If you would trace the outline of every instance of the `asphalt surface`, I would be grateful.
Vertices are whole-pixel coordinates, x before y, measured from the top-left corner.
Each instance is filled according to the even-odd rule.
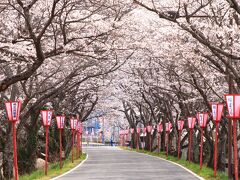
[[[113,147],[85,147],[84,151],[88,154],[88,159],[79,167],[73,171],[57,179],[59,180],[157,180],[161,179],[166,180],[191,180],[200,179],[195,176],[189,172],[182,168],[176,165],[166,161],[153,157],[138,153],[123,150]]]

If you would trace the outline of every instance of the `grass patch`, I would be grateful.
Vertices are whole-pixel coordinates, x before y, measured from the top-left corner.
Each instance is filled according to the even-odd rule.
[[[185,167],[193,172],[198,175],[202,177],[207,180],[228,180],[228,177],[226,173],[219,171],[217,172],[217,176],[215,179],[214,175],[214,171],[213,169],[208,167],[205,165],[202,166],[202,170],[200,170],[200,165],[195,163],[190,163],[187,161],[183,159],[178,160],[178,158],[173,156],[168,156],[168,158],[166,158],[166,156],[165,152],[160,152],[159,154],[156,152],[150,152],[145,150],[141,150],[137,151],[136,149],[130,149],[125,147],[121,147],[121,149],[132,151],[133,151],[150,155],[162,158],[179,164]]]
[[[48,166],[48,174],[46,177],[45,174],[44,169],[40,169],[35,171],[28,175],[24,175],[19,177],[20,180],[48,180],[52,178],[60,175],[70,170],[76,166],[85,159],[86,159],[86,155],[84,152],[81,157],[82,158],[76,159],[75,158],[74,163],[72,163],[72,159],[71,152],[69,156],[66,160],[62,161],[63,162],[63,166],[61,170],[60,171],[60,167],[59,162],[53,163],[49,163]]]

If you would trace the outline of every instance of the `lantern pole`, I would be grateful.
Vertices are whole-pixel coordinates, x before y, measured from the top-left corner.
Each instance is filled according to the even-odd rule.
[[[48,126],[45,126],[46,137],[45,152],[45,175],[47,175],[48,171]]]
[[[133,138],[133,134],[131,132],[131,145],[130,146],[132,150],[133,148],[133,140],[134,142]]]
[[[136,131],[134,135],[135,139],[134,137],[135,143],[135,147],[137,150],[137,138],[138,136]]]
[[[72,129],[72,164],[74,161],[74,129]]]
[[[81,149],[80,150],[81,140],[80,142],[81,138],[80,135],[81,137],[80,131],[79,133],[79,138],[78,151],[78,158],[80,158],[80,151]]]
[[[234,172],[235,180],[238,180],[238,153],[237,138],[237,119],[233,119],[233,135],[234,151]]]
[[[139,133],[137,133],[136,138],[137,136],[136,141],[137,151],[139,151]]]
[[[166,157],[168,157],[168,141],[169,135],[169,131],[167,131],[167,132],[166,136],[167,134],[166,140]]]
[[[144,133],[143,140],[143,147],[142,148],[144,151],[145,147],[145,143],[146,139],[145,141],[146,136],[144,135],[147,133]]]
[[[125,134],[125,141],[124,141],[126,148],[128,146],[126,142],[128,141],[128,134]]]
[[[80,135],[80,157],[82,154],[82,132]]]
[[[122,146],[124,146],[124,137],[125,135],[123,133],[122,138]]]
[[[188,157],[189,155],[188,159],[189,157],[189,164],[191,161],[191,148],[192,134],[192,130],[190,127],[189,136],[189,150],[188,155],[189,153]]]
[[[218,151],[217,150],[218,136],[218,123],[216,120],[216,131],[215,140],[214,155],[214,177],[216,177],[217,165],[217,157]]]
[[[152,148],[151,143],[151,138],[152,140],[151,136],[151,132],[150,131],[149,138],[149,149],[151,153]]]
[[[182,131],[180,129],[179,133],[178,142],[178,161],[180,158],[180,147],[181,135]]]
[[[232,179],[232,130],[233,132],[232,127],[232,121],[233,120],[229,119],[228,124],[228,179]]]
[[[203,152],[203,128],[201,128],[201,138],[200,151],[200,169],[202,169],[202,162],[203,158],[202,160]]]
[[[62,129],[60,129],[59,139],[60,141],[60,169],[62,169]]]
[[[119,138],[119,145],[122,146],[122,135],[120,133]]]
[[[79,134],[78,130],[76,134],[77,136],[77,141],[76,154],[76,159],[80,158],[79,157],[79,143],[80,145],[79,140]]]
[[[17,156],[17,150],[16,135],[16,121],[14,121],[12,122],[13,134],[13,142],[14,156],[14,166],[15,180],[18,180],[18,171]]]
[[[160,133],[158,133],[158,155],[160,152]]]

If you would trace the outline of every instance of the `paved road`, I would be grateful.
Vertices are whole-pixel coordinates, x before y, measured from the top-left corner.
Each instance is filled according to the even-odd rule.
[[[112,147],[86,147],[84,151],[88,153],[88,159],[79,167],[75,170],[68,174],[58,179],[59,180],[157,180],[161,179],[170,180],[194,180],[199,179],[184,169],[178,166],[163,160],[153,157],[147,156],[143,154],[128,151],[120,150],[116,148]]]

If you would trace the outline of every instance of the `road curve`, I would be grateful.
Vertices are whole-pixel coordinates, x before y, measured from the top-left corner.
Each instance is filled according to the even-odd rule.
[[[64,176],[57,178],[57,180],[157,180],[161,179],[170,180],[194,180],[199,178],[195,176],[186,170],[174,164],[161,159],[134,152],[126,151],[113,147],[87,147],[83,150],[88,154],[88,158],[82,165],[71,172],[64,175]]]

